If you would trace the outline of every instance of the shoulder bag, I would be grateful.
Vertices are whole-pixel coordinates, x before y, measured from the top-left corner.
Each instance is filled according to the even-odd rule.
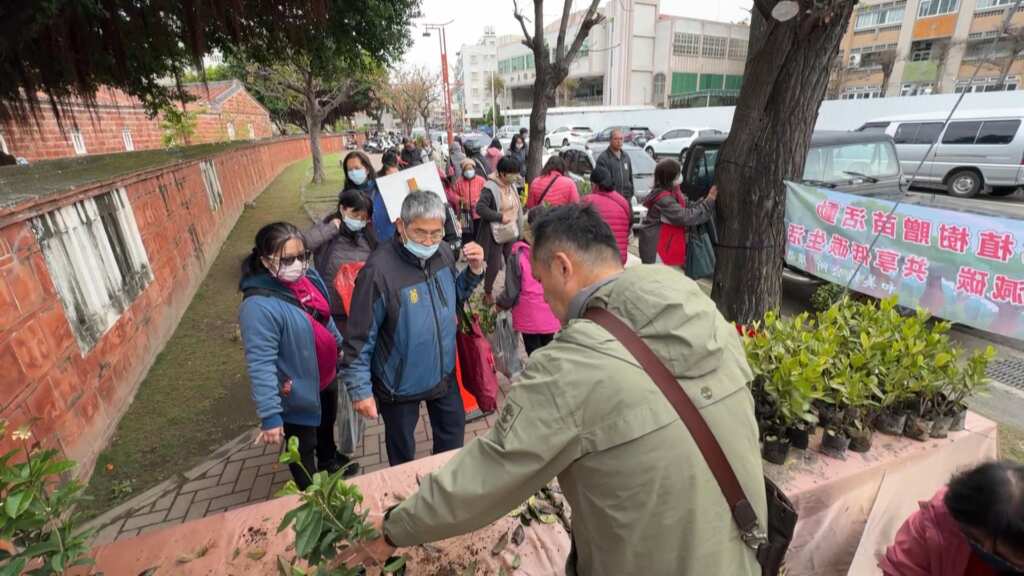
[[[694,439],[718,484],[728,504],[743,541],[754,552],[762,570],[762,576],[777,576],[792,538],[798,517],[794,507],[784,493],[768,477],[764,478],[768,510],[767,527],[758,519],[756,512],[744,492],[718,441],[697,408],[667,367],[632,328],[608,310],[592,307],[587,310],[583,317],[598,324],[619,341],[632,355],[658,387],[676,411]]]
[[[514,218],[507,224],[500,222],[491,222],[491,229],[492,235],[496,244],[506,244],[519,239],[520,233],[520,221],[521,211],[518,205],[518,199],[515,194],[512,194],[513,210]],[[503,192],[499,187],[496,192],[492,187],[491,191],[494,196],[497,210],[500,214],[505,212],[502,210]]]

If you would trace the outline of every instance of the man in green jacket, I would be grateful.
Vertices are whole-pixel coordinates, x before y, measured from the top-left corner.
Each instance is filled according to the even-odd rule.
[[[370,552],[379,559],[386,558],[396,546],[410,546],[472,532],[499,519],[557,476],[572,511],[573,550],[565,569],[571,575],[755,576],[761,573],[753,551],[744,544],[721,491],[691,435],[665,397],[626,349],[602,327],[581,317],[588,307],[606,308],[634,328],[675,375],[713,431],[764,527],[766,504],[753,399],[747,385],[752,376],[735,328],[724,320],[710,299],[678,270],[662,266],[642,266],[623,271],[612,232],[591,207],[568,205],[548,210],[534,225],[533,270],[554,313],[563,320],[563,329],[549,345],[533,354],[522,376],[514,383],[493,430],[466,446],[438,471],[424,478],[418,492],[384,515],[381,527],[385,538],[370,544]]]

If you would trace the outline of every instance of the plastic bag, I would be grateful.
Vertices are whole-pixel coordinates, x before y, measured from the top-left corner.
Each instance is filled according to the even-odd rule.
[[[497,408],[498,385],[494,360],[490,344],[484,336],[479,323],[474,318],[471,323],[460,322],[460,328],[457,333],[457,358],[459,362],[464,386],[476,399],[480,409],[486,413],[494,412]]]
[[[523,368],[521,358],[519,354],[519,344],[520,336],[513,326],[511,315],[508,311],[503,311],[497,315],[494,334],[490,337],[497,370],[510,379],[516,376]]]
[[[345,455],[353,455],[356,449],[362,442],[366,426],[365,419],[355,411],[348,393],[343,383],[340,383],[339,388],[338,410],[335,425],[338,441],[338,451]]]
[[[348,315],[355,286],[355,282],[359,272],[364,266],[366,262],[350,262],[341,265],[339,268],[335,278],[334,286],[342,301],[342,305],[346,315]]]

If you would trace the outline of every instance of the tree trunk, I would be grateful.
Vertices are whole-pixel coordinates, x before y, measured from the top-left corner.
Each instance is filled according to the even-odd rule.
[[[787,22],[766,22],[758,9],[753,10],[748,61],[730,132],[717,160],[717,181],[720,191],[717,208],[719,242],[712,297],[724,316],[729,320],[746,323],[761,319],[767,310],[777,307],[780,301],[784,245],[785,179],[793,179],[802,174],[810,139],[828,83],[829,70],[851,15],[854,1],[832,2],[835,12],[812,26],[803,21],[816,15],[806,14]]]
[[[325,175],[320,144],[321,118],[313,110],[307,110],[306,118],[311,150],[313,175],[311,183],[318,184],[324,183]]]
[[[531,144],[528,148],[527,163],[527,181],[531,182],[541,172],[544,150],[544,139],[546,132],[546,117],[549,103],[554,97],[554,91],[548,87],[550,80],[546,78],[542,80],[538,72],[532,96],[532,107],[530,119],[529,133],[531,137]]]

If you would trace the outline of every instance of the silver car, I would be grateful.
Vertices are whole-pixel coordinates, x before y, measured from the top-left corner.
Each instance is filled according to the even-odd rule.
[[[973,197],[988,189],[992,195],[1002,196],[1011,194],[1024,184],[1024,109],[1009,110],[971,110],[958,112],[946,127],[944,115],[921,115],[878,119],[867,123],[859,128],[859,132],[883,132],[892,136],[895,142],[905,179],[916,185],[946,189],[950,195],[963,198]]]

